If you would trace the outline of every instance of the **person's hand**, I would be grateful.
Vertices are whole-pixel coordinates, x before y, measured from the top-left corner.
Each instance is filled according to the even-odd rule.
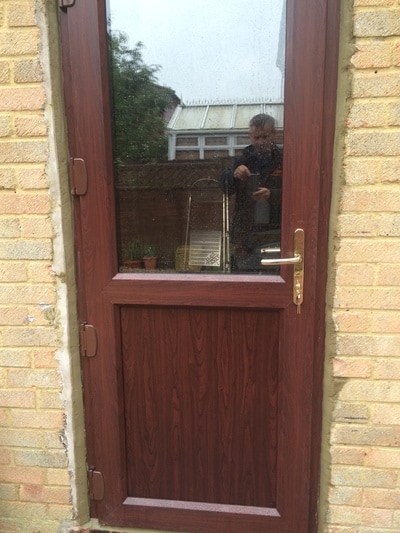
[[[251,174],[250,170],[245,165],[241,165],[237,167],[234,172],[234,177],[241,180],[246,180]]]
[[[270,197],[271,193],[270,189],[260,187],[257,191],[253,193],[253,196],[254,200],[258,201],[261,200],[267,202]]]

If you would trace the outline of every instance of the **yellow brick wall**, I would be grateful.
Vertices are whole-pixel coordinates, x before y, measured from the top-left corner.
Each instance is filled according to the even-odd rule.
[[[344,8],[342,32],[338,114],[338,126],[333,207],[331,215],[330,278],[328,292],[328,322],[322,473],[321,531],[328,533],[399,533],[400,527],[400,204],[400,2],[396,0],[354,0],[353,5],[342,2]]]
[[[72,500],[77,488],[71,489],[69,470],[71,455],[67,456],[66,407],[71,400],[62,401],[62,377],[71,372],[71,365],[67,358],[60,360],[63,350],[73,354],[73,345],[68,346],[66,323],[61,323],[67,314],[64,280],[73,278],[73,271],[67,276],[62,270],[66,257],[60,244],[60,234],[65,228],[59,206],[64,202],[58,182],[62,174],[55,164],[54,138],[55,124],[52,108],[55,102],[45,78],[49,78],[47,55],[43,50],[48,38],[37,22],[42,18],[42,26],[46,25],[46,5],[58,3],[36,0],[0,0],[0,533],[56,533],[62,521],[73,518]],[[62,164],[61,151],[57,160]]]
[[[87,513],[84,461],[84,440],[79,385],[79,360],[76,349],[73,272],[69,198],[66,189],[65,145],[59,79],[59,65],[53,55],[57,42],[56,26],[57,0],[0,0],[0,487],[0,533],[57,533],[60,524],[84,523]],[[343,0],[338,124],[332,209],[327,318],[327,335],[320,519],[321,533],[399,533],[400,527],[400,101],[400,0]]]

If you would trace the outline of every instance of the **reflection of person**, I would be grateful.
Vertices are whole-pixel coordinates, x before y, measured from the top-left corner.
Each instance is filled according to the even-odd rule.
[[[267,114],[258,114],[251,119],[249,125],[249,136],[251,144],[244,149],[242,155],[235,160],[231,168],[223,171],[219,179],[221,188],[230,195],[236,194],[231,234],[231,241],[235,248],[235,258],[244,257],[249,254],[249,236],[254,232],[263,231],[280,224],[281,184],[281,176],[273,174],[282,168],[282,151],[275,143],[275,119]]]

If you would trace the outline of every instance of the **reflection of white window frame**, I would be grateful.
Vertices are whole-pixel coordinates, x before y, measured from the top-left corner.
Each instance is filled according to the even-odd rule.
[[[240,137],[246,138],[248,133],[248,123],[251,117],[259,113],[267,113],[275,118],[278,134],[283,128],[283,103],[253,103],[249,104],[207,104],[179,105],[175,110],[167,127],[168,143],[168,160],[180,159],[179,153],[186,152],[196,153],[196,159],[202,160],[207,159],[206,152],[220,152],[222,157],[232,157],[238,154],[249,142],[239,142]],[[226,144],[207,145],[205,140],[213,135],[217,137],[226,137]],[[197,140],[197,146],[192,144],[186,145],[178,140],[186,137]]]

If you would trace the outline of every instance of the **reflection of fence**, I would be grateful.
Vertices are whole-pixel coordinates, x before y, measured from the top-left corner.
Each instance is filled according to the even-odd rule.
[[[170,162],[155,164],[140,164],[128,165],[118,169],[116,178],[117,188],[117,204],[120,242],[123,244],[135,239],[154,244],[159,252],[158,265],[162,268],[173,269],[175,264],[175,250],[186,242],[186,226],[188,206],[188,194],[194,182],[200,179],[203,184],[203,178],[217,180],[222,170],[230,165],[230,160],[221,161],[188,163]],[[211,191],[208,184],[200,185],[196,190],[196,197],[191,214],[194,225],[199,230],[221,227],[221,203],[222,193],[216,181]],[[204,200],[218,197],[218,202],[197,201],[198,193]]]

